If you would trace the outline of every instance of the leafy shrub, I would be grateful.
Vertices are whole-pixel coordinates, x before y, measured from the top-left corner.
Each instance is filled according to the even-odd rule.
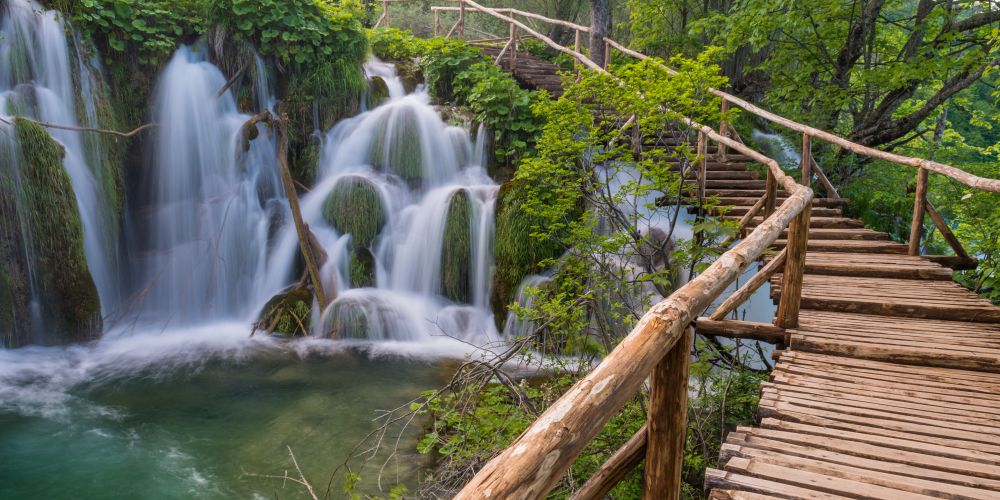
[[[71,12],[75,22],[87,35],[104,40],[108,48],[117,53],[133,52],[138,55],[138,63],[154,65],[164,60],[175,48],[180,40],[203,33],[206,27],[204,13],[205,0],[80,0],[79,5],[71,2],[64,11]]]
[[[415,37],[408,32],[393,28],[381,27],[369,31],[369,40],[372,52],[379,59],[402,62],[422,56],[426,51],[426,41]]]

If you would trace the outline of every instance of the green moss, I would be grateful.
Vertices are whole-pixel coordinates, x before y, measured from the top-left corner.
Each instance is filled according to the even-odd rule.
[[[313,294],[306,288],[296,288],[287,292],[276,295],[265,305],[261,319],[261,323],[267,327],[274,325],[273,333],[278,333],[289,336],[309,336],[311,326]]]
[[[441,262],[442,294],[454,302],[467,303],[471,300],[471,281],[470,271],[472,259],[471,230],[472,207],[468,192],[463,190],[455,193],[452,197],[445,224]]]
[[[341,300],[333,301],[324,316],[324,335],[329,338],[340,339],[368,339],[368,320],[363,306],[354,300]]]
[[[369,248],[361,247],[356,247],[351,254],[350,267],[350,280],[352,288],[374,287],[376,282],[376,266],[374,256]]]
[[[376,76],[369,81],[367,93],[367,100],[366,104],[369,109],[375,108],[389,98],[389,90],[385,80],[380,77]]]
[[[101,308],[96,288],[90,274],[83,248],[83,230],[70,180],[62,165],[64,152],[61,146],[53,140],[45,130],[35,124],[18,118],[15,122],[15,130],[23,161],[21,166],[22,184],[22,199],[27,212],[32,233],[31,247],[39,277],[39,288],[49,329],[60,334],[61,338],[47,339],[55,342],[88,340],[97,337],[101,330]]]
[[[372,142],[371,164],[381,171],[393,173],[408,181],[419,181],[423,176],[424,170],[420,131],[419,118],[415,109],[408,107],[396,109],[392,114],[385,114],[382,121],[378,126],[379,131]]]
[[[370,248],[386,222],[386,215],[379,189],[372,182],[362,176],[347,176],[340,179],[324,203],[323,210],[324,219],[335,229],[342,234],[351,234],[353,243],[356,248]]]
[[[519,284],[526,275],[540,271],[539,263],[547,259],[556,258],[566,250],[562,246],[550,240],[540,241],[532,236],[533,228],[542,225],[543,221],[528,216],[521,210],[526,194],[519,181],[510,181],[502,186],[498,195],[496,214],[495,247],[495,263],[492,304],[496,319],[501,326],[507,312],[507,308],[514,298]]]
[[[14,343],[13,338],[15,327],[15,318],[16,304],[14,298],[14,285],[12,280],[5,268],[4,263],[0,262],[0,340],[0,346],[12,347]]]

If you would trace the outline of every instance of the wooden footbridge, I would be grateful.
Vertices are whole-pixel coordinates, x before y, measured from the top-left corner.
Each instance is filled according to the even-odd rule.
[[[650,310],[612,353],[552,406],[507,449],[485,466],[458,496],[462,498],[536,498],[545,496],[609,419],[648,382],[650,386],[648,423],[577,492],[574,498],[602,498],[639,463],[645,461],[645,498],[678,498],[685,431],[688,369],[694,324],[699,334],[771,341],[781,347],[770,381],[763,385],[758,426],[739,428],[727,435],[717,469],[708,470],[705,483],[711,498],[1000,498],[1000,309],[952,281],[952,270],[976,265],[926,198],[929,174],[943,175],[972,188],[1000,193],[999,180],[981,178],[936,162],[892,154],[855,144],[835,135],[782,118],[724,92],[713,90],[725,107],[735,106],[803,136],[802,185],[787,175],[775,161],[747,147],[725,122],[714,128],[697,124],[700,159],[691,183],[698,198],[713,197],[734,208],[723,215],[738,221],[742,238],[703,273]],[[841,213],[845,204],[812,156],[812,143],[819,139],[851,152],[913,168],[918,181],[910,244],[901,244]],[[508,43],[492,54],[526,85],[551,86],[553,79],[517,50],[519,36],[532,36],[597,71],[605,71],[581,54],[579,39],[589,28],[511,9],[490,9],[468,0],[456,0],[457,6],[433,7],[439,26],[441,13],[459,13],[449,36],[462,32],[467,11],[485,14],[510,24]],[[765,282],[778,306],[774,323],[753,323],[726,318]],[[953,248],[955,256],[921,256],[918,247],[926,213]],[[576,32],[576,48],[562,47],[525,24],[529,20],[560,24]],[[722,296],[745,269],[759,262],[760,270],[729,297]],[[766,165],[764,179],[747,167],[750,161]],[[606,39],[609,46],[635,58],[645,57]],[[759,261],[768,247],[780,252]],[[813,183],[827,195],[814,199]]]

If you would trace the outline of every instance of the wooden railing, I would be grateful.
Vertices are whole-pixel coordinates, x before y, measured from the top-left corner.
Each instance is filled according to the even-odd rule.
[[[840,198],[836,190],[812,156],[812,140],[820,139],[860,155],[918,168],[917,201],[914,214],[915,226],[922,226],[922,214],[926,210],[943,233],[951,234],[942,218],[926,203],[927,173],[935,172],[974,188],[1000,193],[999,180],[982,178],[940,163],[882,152],[772,114],[728,93],[712,89],[722,100],[723,119],[716,129],[688,121],[698,133],[698,198],[704,201],[708,142],[714,142],[722,160],[732,151],[764,165],[768,174],[764,193],[739,223],[742,239],[720,256],[708,269],[647,311],[633,329],[604,360],[545,411],[510,446],[493,459],[462,489],[457,498],[539,498],[545,496],[565,474],[579,455],[604,426],[649,381],[649,405],[646,425],[617,452],[574,494],[574,499],[600,499],[645,459],[644,498],[678,499],[686,424],[688,367],[695,324],[699,334],[765,340],[780,344],[786,342],[786,330],[797,327],[813,196],[811,181],[816,176],[830,197]],[[440,13],[458,11],[458,20],[445,36],[462,35],[469,12],[486,14],[509,25],[505,48],[515,54],[522,33],[574,58],[581,65],[600,72],[607,71],[582,54],[581,34],[591,31],[587,27],[512,9],[488,9],[471,0],[450,0],[459,6],[434,7],[436,35],[442,33]],[[725,119],[730,104],[802,134],[802,184],[798,184],[776,161],[748,147]],[[778,309],[773,324],[724,319],[777,272],[782,274]],[[787,230],[785,248],[705,318],[700,316]],[[575,48],[563,47],[524,23],[520,18],[555,24],[575,30]],[[607,47],[639,59],[648,58],[607,38]],[[946,237],[956,250],[955,260],[970,259],[953,236]],[[388,23],[388,5],[406,0],[384,0],[380,26]],[[762,221],[749,231],[750,222],[760,215]],[[778,188],[785,189],[785,200],[779,204]]]

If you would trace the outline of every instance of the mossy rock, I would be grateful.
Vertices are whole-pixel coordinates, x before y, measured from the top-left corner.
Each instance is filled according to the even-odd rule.
[[[265,306],[259,323],[268,329],[274,324],[272,333],[277,333],[289,336],[309,336],[311,327],[313,295],[311,291],[305,288],[295,288],[272,297]]]
[[[370,78],[368,85],[368,89],[366,97],[368,109],[373,109],[389,99],[389,89],[387,84],[383,78],[377,76]]]
[[[513,300],[519,285],[525,276],[540,271],[539,262],[560,256],[566,249],[554,239],[539,240],[532,237],[533,227],[541,227],[545,222],[525,214],[522,208],[526,194],[521,181],[511,181],[502,185],[498,194],[496,210],[495,251],[495,263],[493,287],[491,302],[498,328],[502,328],[508,306]]]
[[[382,120],[378,127],[378,131],[372,141],[372,147],[370,155],[371,164],[381,171],[395,174],[410,182],[418,181],[423,178],[424,168],[420,125],[417,110],[409,107],[399,107],[382,116]]]
[[[374,287],[376,283],[376,264],[374,255],[368,248],[362,247],[355,247],[351,253],[350,266],[350,280],[352,288]]]
[[[471,299],[471,289],[472,239],[471,228],[472,206],[468,190],[459,190],[452,196],[446,219],[443,240],[441,259],[441,274],[442,292],[444,296],[453,301],[461,303],[469,303]]]
[[[340,233],[352,235],[352,244],[356,247],[370,248],[387,221],[387,216],[379,188],[369,180],[361,176],[353,175],[343,177],[339,180],[325,201],[323,207],[324,220]]]
[[[323,332],[325,337],[336,339],[369,339],[369,323],[364,305],[354,299],[339,299],[330,304],[323,318]]]
[[[14,126],[21,156],[21,198],[31,229],[30,249],[38,276],[39,296],[46,321],[44,327],[47,337],[35,341],[52,344],[96,339],[102,331],[101,306],[97,290],[90,273],[84,250],[82,223],[78,212],[70,178],[63,166],[64,150],[43,128],[24,119],[17,119]]]

